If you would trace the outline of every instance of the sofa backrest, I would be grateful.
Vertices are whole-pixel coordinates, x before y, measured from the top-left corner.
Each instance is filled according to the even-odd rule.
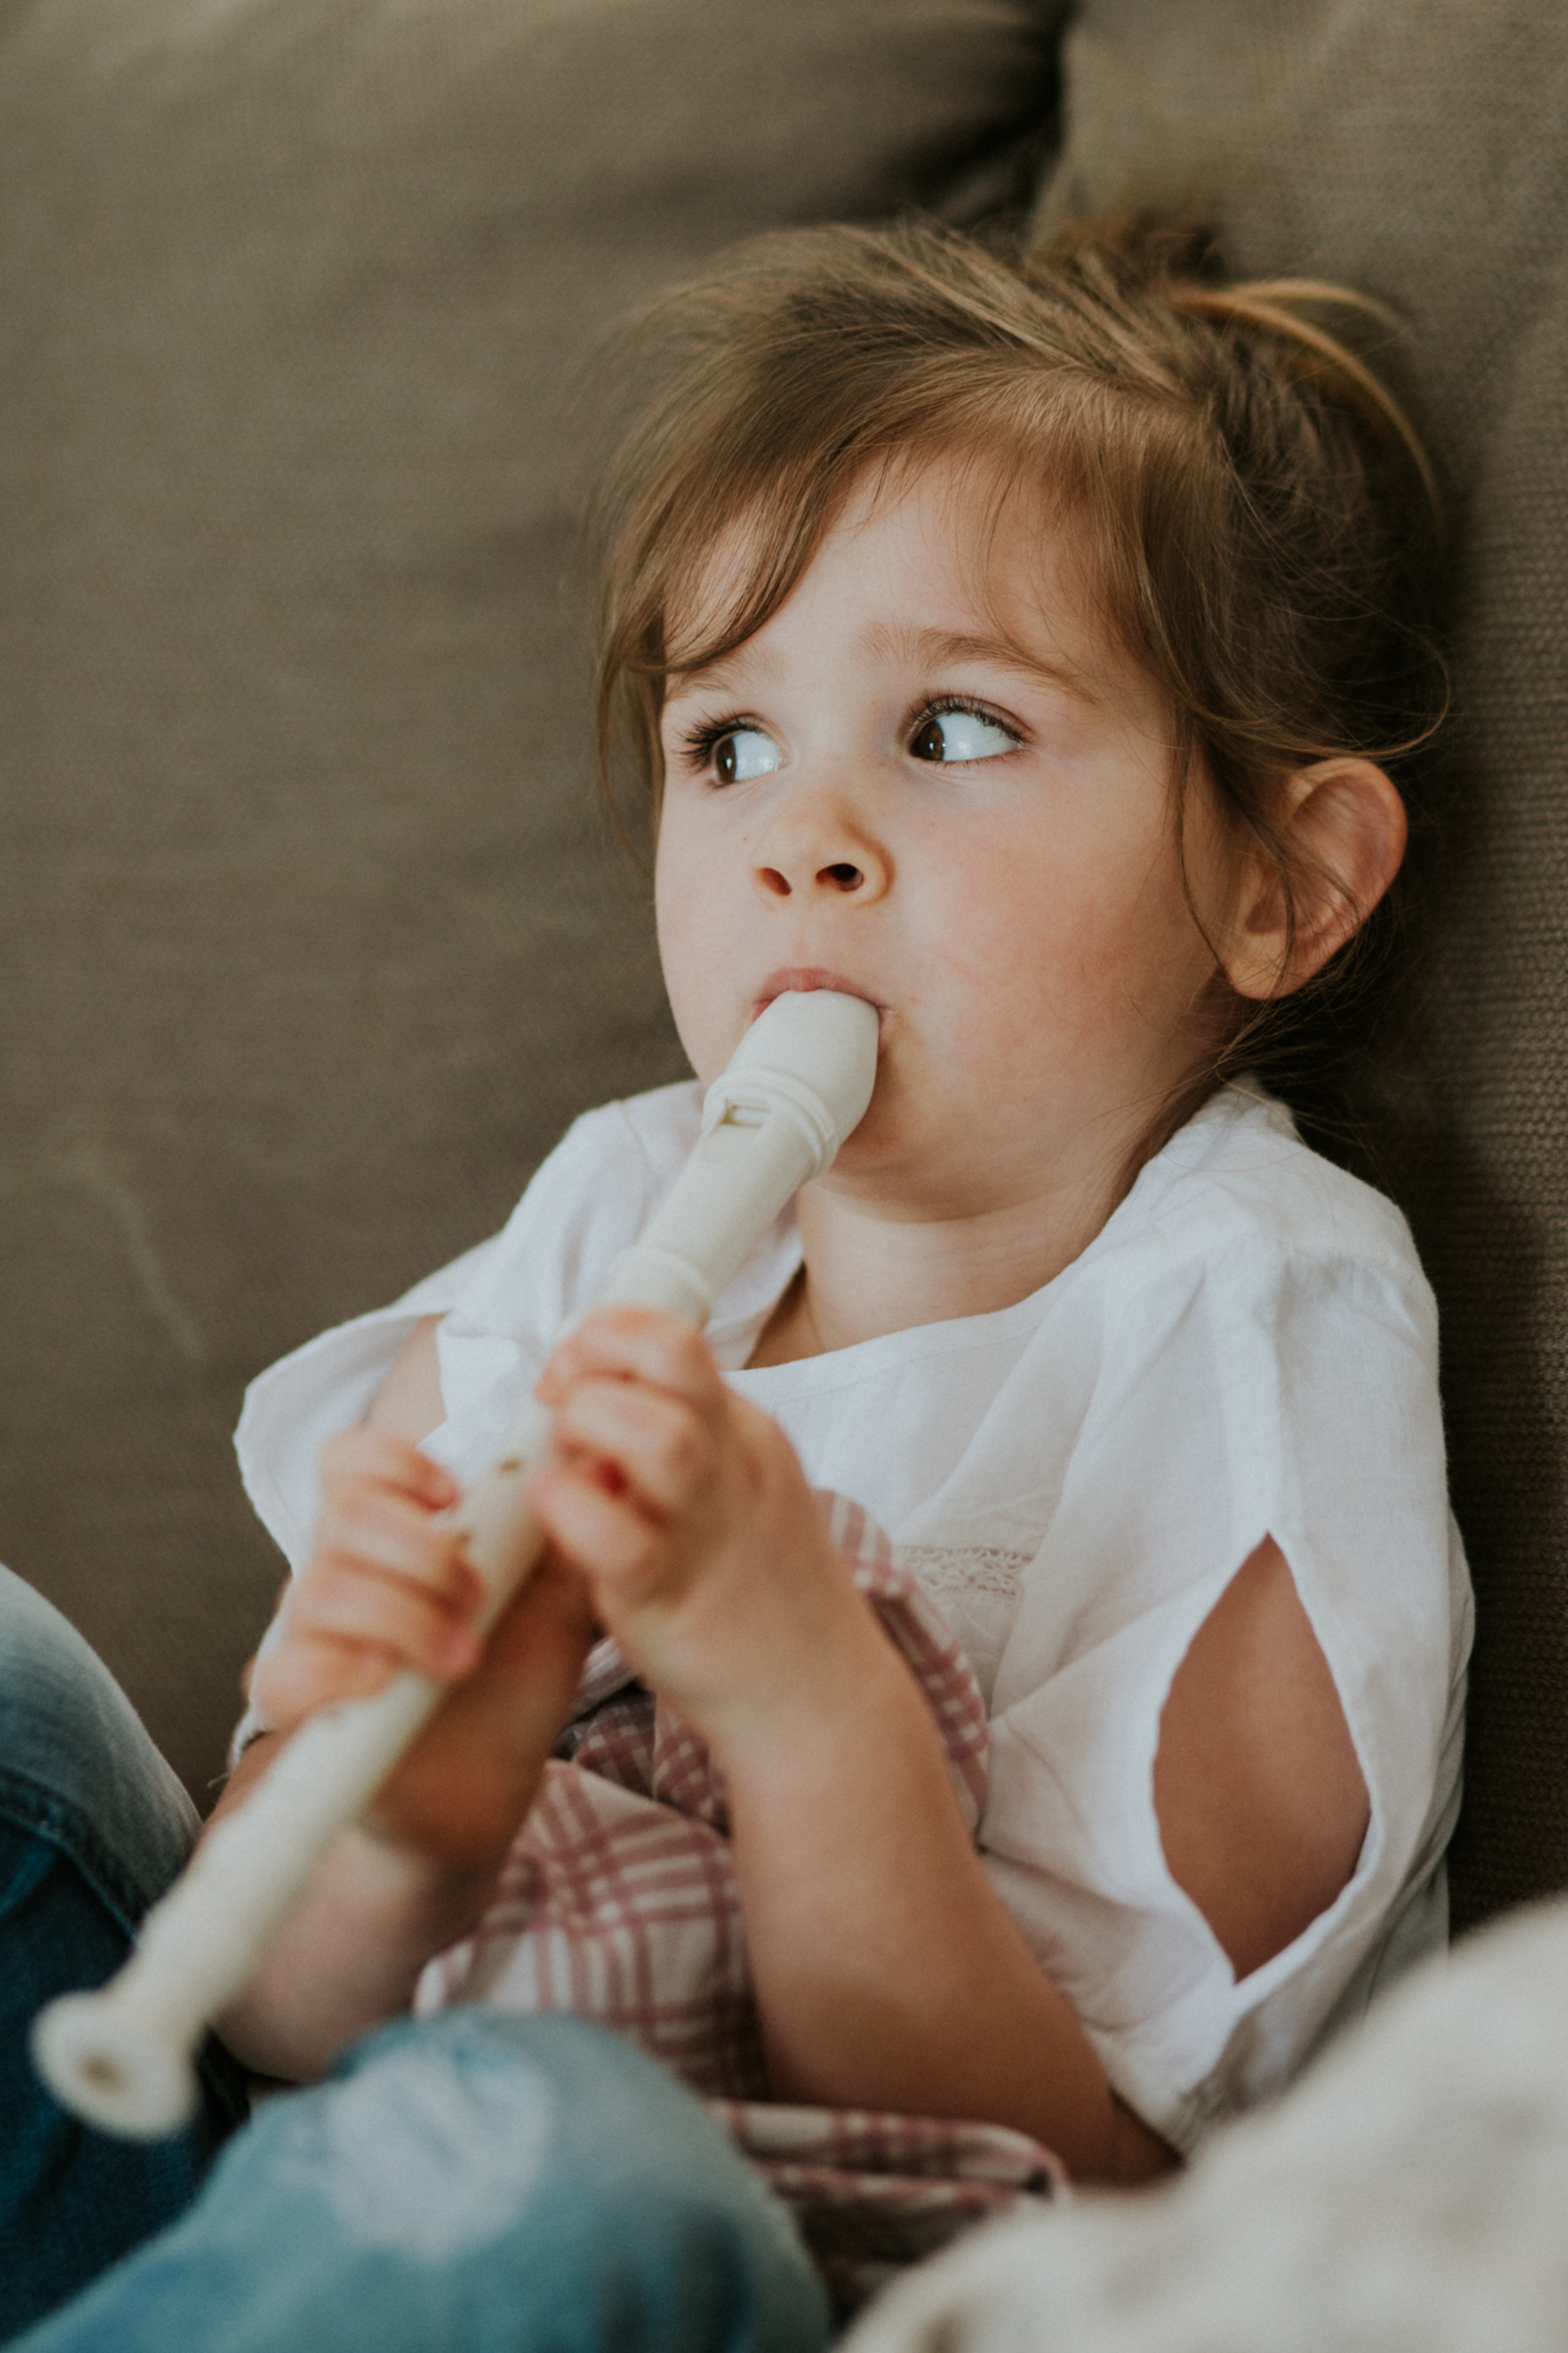
[[[228,1440],[245,1379],[321,1325],[377,1303],[495,1227],[574,1112],[682,1069],[661,1005],[643,888],[601,836],[588,776],[584,681],[549,426],[563,375],[602,322],[742,232],[927,201],[1030,132],[1046,109],[1052,57],[1022,0],[40,0],[0,12],[0,1556],[40,1584],[99,1645],[203,1799],[235,1713],[234,1674],[264,1622],[281,1567],[240,1494]]]
[[[40,0],[0,23],[0,955],[8,1035],[0,1080],[0,1555],[44,1586],[104,1651],[198,1793],[218,1764],[233,1685],[280,1568],[239,1494],[227,1440],[242,1384],[262,1363],[489,1231],[574,1112],[681,1067],[659,1000],[644,890],[603,837],[588,786],[583,669],[549,422],[561,380],[605,319],[747,229],[998,192],[1052,111],[1053,0]],[[1568,470],[1563,431],[1568,18],[1525,0],[1081,0],[1064,47],[1065,130],[1037,224],[1126,201],[1206,213],[1239,270],[1335,276],[1390,300],[1407,318],[1451,514],[1459,700],[1418,941],[1423,996],[1414,1024],[1380,1036],[1362,1092],[1381,1171],[1410,1212],[1443,1305],[1454,1485],[1480,1599],[1468,1796],[1454,1862],[1461,1918],[1568,1880]]]

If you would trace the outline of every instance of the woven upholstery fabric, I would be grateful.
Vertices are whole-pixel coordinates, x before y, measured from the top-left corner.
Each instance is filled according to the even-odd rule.
[[[0,16],[0,1555],[49,1594],[100,1649],[203,1801],[235,1710],[234,1682],[282,1568],[241,1497],[228,1441],[243,1381],[316,1328],[377,1302],[494,1228],[572,1114],[683,1068],[662,1011],[643,889],[601,837],[589,786],[584,679],[550,425],[565,374],[608,316],[747,230],[937,200],[1037,123],[1047,103],[1051,47],[1013,0],[32,0]]]
[[[1409,322],[1428,436],[1447,484],[1458,702],[1410,937],[1420,975],[1405,1021],[1370,1041],[1363,1092],[1381,1176],[1407,1208],[1441,1302],[1453,1482],[1479,1601],[1467,1801],[1453,1859],[1459,1921],[1568,1882],[1568,15],[1538,0],[1085,0],[1065,46],[1063,148],[1040,202],[1037,226],[1120,204],[1201,213],[1219,229],[1226,263],[1240,272],[1335,278],[1389,301]]]

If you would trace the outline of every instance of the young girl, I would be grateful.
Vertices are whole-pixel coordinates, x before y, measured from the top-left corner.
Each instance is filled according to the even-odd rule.
[[[1177,240],[1094,231],[1017,263],[935,229],[822,231],[768,241],[658,309],[622,354],[644,403],[605,470],[601,713],[610,763],[639,767],[658,808],[658,921],[674,1017],[698,1079],[581,1119],[528,1189],[505,1231],[393,1307],[316,1341],[256,1384],[239,1444],[248,1485],[298,1573],[260,1653],[243,1750],[220,1811],[242,1805],[293,1725],[328,1700],[374,1689],[408,1662],[452,1686],[373,1818],[344,1837],[224,2032],[248,2064],[293,2080],[321,2075],[366,2030],[466,1983],[450,1952],[479,1933],[597,1635],[706,1746],[727,1797],[730,1849],[771,2096],[785,2102],[977,2120],[1041,2141],[1089,2182],[1134,2182],[1283,2083],[1331,2024],[1446,1932],[1442,1856],[1457,1807],[1468,1600],[1446,1503],[1433,1304],[1399,1214],[1310,1151],[1247,1073],[1276,1012],[1336,965],[1397,871],[1406,837],[1389,764],[1430,730],[1430,669],[1402,605],[1418,453],[1388,395],[1307,312],[1332,290],[1212,286]],[[696,1135],[701,1088],[779,992],[829,987],[879,1008],[879,1072],[870,1111],[826,1176],[804,1192],[720,1299],[705,1339],[651,1312],[592,1314],[558,1341],[668,1187]],[[984,1802],[973,1832],[954,1799],[933,1714],[833,1540],[812,1488],[864,1505],[942,1608],[991,1722]],[[477,1594],[440,1517],[538,1388],[556,1414],[556,1458],[536,1480],[552,1550],[487,1645],[470,1624]],[[260,2210],[296,2159],[302,2126],[269,2112],[184,2225],[184,2263]],[[714,2342],[811,2342],[822,2320],[795,2283]],[[474,2011],[400,2031],[458,2073]],[[234,2187],[246,2144],[293,2134],[295,2157]],[[346,2108],[364,2073],[278,2105],[298,2119]],[[344,2173],[369,2163],[370,2134],[311,2126]],[[138,2265],[109,2275],[96,2325],[133,2307]],[[604,2136],[639,2137],[606,2094]]]

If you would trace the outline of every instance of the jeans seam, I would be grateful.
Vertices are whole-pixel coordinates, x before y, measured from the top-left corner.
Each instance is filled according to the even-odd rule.
[[[0,1815],[22,1830],[39,1836],[60,1851],[79,1871],[127,1935],[133,1935],[152,1898],[135,1885],[121,1861],[105,1841],[88,1815],[71,1800],[16,1768],[0,1765]]]

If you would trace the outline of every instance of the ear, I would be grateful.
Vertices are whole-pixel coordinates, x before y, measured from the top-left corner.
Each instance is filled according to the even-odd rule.
[[[1291,993],[1313,976],[1362,925],[1394,881],[1405,855],[1408,820],[1398,791],[1382,769],[1362,758],[1340,758],[1314,765],[1293,775],[1287,783],[1280,826],[1295,902],[1294,935],[1291,939],[1284,885],[1272,862],[1259,850],[1249,851],[1223,965],[1237,994],[1258,1000]]]

